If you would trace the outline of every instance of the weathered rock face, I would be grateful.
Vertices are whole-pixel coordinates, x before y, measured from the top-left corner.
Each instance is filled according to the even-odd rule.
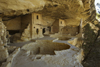
[[[3,47],[6,46],[7,46],[6,31],[6,28],[2,21],[2,18],[0,16],[0,65],[1,67],[1,62],[4,62],[8,56],[9,55],[8,52],[7,48]]]
[[[0,9],[0,13],[4,15],[2,16],[9,16],[22,15],[27,14],[33,12],[38,12],[42,14],[44,15],[42,16],[49,16],[56,19],[62,18],[60,19],[69,19],[70,23],[72,20],[76,22],[76,25],[78,21],[80,24],[80,19],[85,17],[85,18],[89,16],[90,15],[90,11],[88,11],[90,8],[90,6],[91,0],[72,0],[74,1],[66,0],[61,0],[63,1],[57,0],[36,0],[38,1],[32,0],[33,1],[29,0],[23,0],[19,1],[15,0],[14,1],[10,0],[8,3],[6,0],[1,0],[0,3],[0,7],[1,7]],[[84,12],[86,9],[87,11],[85,13]],[[73,22],[72,23],[73,25]]]
[[[84,51],[84,55],[85,57],[83,63],[82,63],[84,67],[95,67],[93,66],[99,67],[100,65],[100,64],[98,64],[100,59],[96,57],[99,56],[100,56],[100,55],[97,55],[100,53],[98,49],[98,47],[99,47],[97,43],[97,39],[99,34],[98,32],[100,25],[99,27],[99,23],[97,24],[98,21],[96,19],[96,13],[94,9],[95,9],[94,6],[95,8],[94,4],[94,0],[91,0],[90,2],[90,6],[89,10],[88,10],[86,11],[89,17],[87,18],[85,22],[86,22],[86,24],[84,28],[83,29],[83,38],[84,38],[83,42],[82,47]],[[89,11],[90,13],[87,12]]]
[[[2,13],[7,16],[19,15],[28,13],[33,11],[41,9],[40,7],[43,7],[45,5],[45,1],[43,0],[36,0],[38,1],[32,0],[23,0],[17,1],[19,0],[12,0],[14,1],[10,0],[9,1],[5,0],[0,0],[0,13]],[[38,8],[40,9],[37,9]],[[34,10],[34,9],[35,9],[36,10]]]
[[[94,16],[95,18],[95,14],[94,1],[95,0],[72,0],[74,1],[66,0],[61,0],[63,1],[57,0],[36,0],[38,1],[32,0],[33,1],[29,0],[23,0],[19,1],[13,0],[15,1],[10,0],[8,3],[6,0],[1,0],[0,3],[0,15],[5,16],[16,16],[28,14],[33,12],[37,12],[42,14],[44,18],[45,17],[47,17],[48,16],[52,18],[53,19],[64,19],[67,23],[69,25],[76,25],[78,26],[81,20],[82,19],[84,23],[85,24],[86,24],[85,22],[89,20],[93,19],[95,20]],[[3,20],[7,20],[7,18],[3,17]]]
[[[26,41],[27,41],[31,40],[30,29],[30,23],[27,28],[27,30],[26,28],[22,34],[21,39],[21,40]]]
[[[6,32],[6,28],[2,21],[2,18],[0,16],[0,42],[1,40],[0,45],[7,45]]]
[[[3,63],[7,58],[9,56],[7,48],[4,48],[4,46],[0,46],[0,65],[2,61]]]
[[[21,20],[20,22],[21,18],[22,17],[16,17],[18,18],[9,19],[11,20],[3,21],[3,22],[5,25],[8,31],[9,30],[20,30],[21,28]]]

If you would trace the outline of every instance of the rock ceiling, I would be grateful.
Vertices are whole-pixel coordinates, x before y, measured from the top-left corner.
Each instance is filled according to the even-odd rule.
[[[0,14],[4,16],[16,16],[28,14],[33,12],[37,12],[42,14],[44,16],[49,16],[55,19],[60,19],[58,18],[65,19],[73,19],[79,21],[80,21],[81,18],[85,17],[89,17],[90,2],[93,0],[8,0],[10,1],[6,0],[0,0]],[[83,11],[88,10],[85,12]]]

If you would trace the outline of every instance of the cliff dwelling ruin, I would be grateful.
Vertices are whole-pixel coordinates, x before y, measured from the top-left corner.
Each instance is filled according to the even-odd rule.
[[[94,3],[95,3],[95,0],[48,0],[17,0],[19,1],[13,0],[14,1],[10,0],[8,1],[4,0],[0,0],[0,67],[100,67],[99,62],[100,55],[98,54],[100,53],[99,44],[98,46],[100,39],[100,24],[98,20],[96,18],[96,11]],[[96,58],[97,56],[98,58],[98,59]],[[98,49],[93,49],[96,48]],[[94,61],[95,59],[95,63]]]
[[[41,38],[45,36],[50,36],[52,34],[54,37],[56,34],[61,35],[66,35],[75,36],[79,34],[79,29],[80,27],[79,26],[81,25],[77,24],[78,26],[73,25],[69,24],[71,25],[67,25],[67,21],[64,21],[68,19],[61,20],[61,19],[54,20],[54,18],[52,23],[50,23],[50,20],[49,20],[42,19],[47,17],[42,17],[42,14],[36,13],[30,13],[32,14],[28,14],[20,17],[16,17],[10,20],[6,21],[4,21],[5,26],[7,27],[7,30],[9,33],[8,37],[10,35],[9,39],[13,44],[13,42],[17,42],[17,40],[28,41],[32,40],[33,39]],[[49,18],[47,19],[51,19],[53,18]],[[14,39],[15,38],[17,39]]]

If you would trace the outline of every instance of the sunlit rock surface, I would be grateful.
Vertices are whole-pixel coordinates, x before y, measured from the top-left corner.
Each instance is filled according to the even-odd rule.
[[[60,67],[83,67],[81,63],[81,59],[82,57],[81,55],[82,51],[74,46],[70,45],[70,48],[66,41],[55,40],[55,42],[53,42],[49,40],[39,40],[35,43],[31,43],[24,46],[22,48],[18,54],[17,54],[12,63],[12,66],[10,67],[24,67],[22,66],[27,67],[27,66],[29,67],[33,66],[38,67],[42,66],[43,67],[57,67],[55,66]]]
[[[1,63],[5,61],[6,61],[6,60],[8,57],[9,56],[7,48],[3,47],[6,46],[7,46],[7,42],[6,33],[6,29],[5,24],[4,26],[1,16],[0,19],[0,65],[1,67]]]
[[[42,16],[49,16],[56,19],[62,18],[60,19],[69,19],[71,21],[73,18],[73,21],[77,22],[78,21],[79,23],[80,19],[84,16],[82,15],[86,16],[88,16],[83,14],[84,10],[90,9],[90,0],[85,0],[87,1],[83,0],[72,0],[74,1],[66,0],[61,0],[63,1],[57,0],[36,0],[38,1],[32,0],[12,0],[14,1],[10,0],[8,1],[4,0],[0,0],[0,13],[4,16],[14,16],[23,15],[34,12],[38,12],[42,14],[44,15]]]
[[[34,11],[36,10],[36,8],[40,8],[41,9],[40,7],[43,7],[45,5],[45,1],[43,0],[12,0],[14,1],[10,0],[8,1],[6,0],[0,0],[0,13],[4,13],[2,14],[10,16],[17,15],[25,14],[31,11]],[[33,10],[30,10],[31,9]],[[35,9],[35,10],[34,10],[34,9]]]
[[[57,0],[35,0],[37,1],[33,0],[12,0],[14,1],[10,0],[8,1],[4,0],[0,0],[0,15],[3,16],[8,16],[12,18],[13,17],[21,15],[29,14],[33,12],[37,12],[43,15],[43,17],[47,17],[48,16],[52,18],[53,19],[66,19],[66,22],[70,22],[67,24],[77,25],[77,27],[80,23],[81,19],[83,20],[84,24],[86,24],[85,22],[94,18],[95,16],[95,9],[93,5],[94,4],[94,0],[71,0],[73,1],[67,0],[61,0],[63,1]],[[3,17],[3,20],[7,20],[7,18]],[[92,18],[91,16],[92,14]]]

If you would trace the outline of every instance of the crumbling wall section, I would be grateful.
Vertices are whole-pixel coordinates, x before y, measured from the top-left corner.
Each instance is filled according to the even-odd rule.
[[[21,39],[21,40],[26,41],[30,41],[31,39],[31,33],[30,24],[29,24],[22,34]]]
[[[78,26],[67,26],[63,28],[62,28],[60,32],[62,34],[66,34],[74,36],[78,34],[79,32]]]
[[[8,52],[7,48],[3,47],[6,46],[7,46],[7,42],[6,33],[6,28],[2,21],[2,18],[0,16],[0,65],[1,67],[1,63],[5,61],[9,55]]]
[[[2,63],[2,66],[0,67],[11,67],[13,60],[18,53],[20,52],[20,48],[18,48],[8,57],[6,62]]]
[[[37,40],[35,44],[34,42],[34,46],[32,43],[26,45],[21,48],[28,51],[30,50],[31,52],[31,54],[38,54],[47,55],[45,54],[55,55],[54,51],[59,51],[67,49],[71,48],[70,47],[70,46],[64,43],[51,42],[53,41],[51,40]],[[28,48],[27,49],[27,47],[28,47]]]
[[[59,31],[59,20],[55,20],[53,24],[52,25],[52,33],[58,33]]]
[[[5,45],[7,45],[6,32],[6,28],[2,21],[2,18],[0,18],[0,42],[1,40],[0,44]]]
[[[27,27],[29,24],[30,23],[32,23],[32,14],[27,14],[29,15],[25,15],[21,16],[21,33],[24,32],[24,31]]]

